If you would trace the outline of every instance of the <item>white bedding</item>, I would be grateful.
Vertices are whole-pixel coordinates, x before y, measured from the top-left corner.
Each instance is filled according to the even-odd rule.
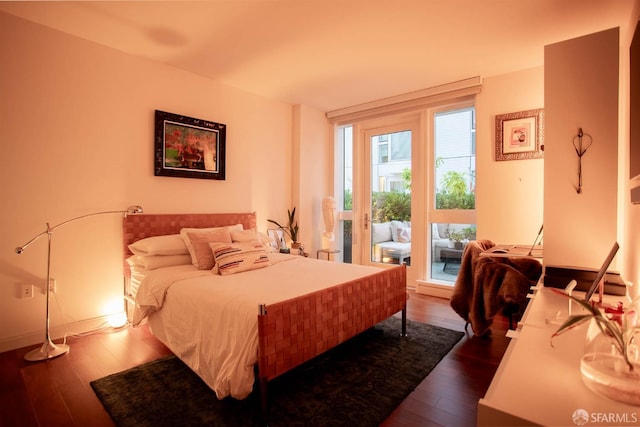
[[[229,396],[240,399],[246,398],[252,390],[254,382],[254,366],[257,361],[258,335],[257,319],[259,306],[285,300],[379,272],[381,268],[348,264],[334,263],[301,257],[274,253],[269,255],[273,265],[265,268],[224,276],[217,275],[208,270],[199,270],[191,265],[174,266],[149,271],[141,283],[136,296],[136,311],[133,324],[138,325],[146,316],[150,316],[152,331],[214,390],[219,399]],[[162,332],[153,329],[160,325],[164,326]]]

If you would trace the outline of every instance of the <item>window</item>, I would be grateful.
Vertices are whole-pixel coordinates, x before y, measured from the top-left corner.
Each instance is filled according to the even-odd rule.
[[[446,297],[450,292],[452,283],[432,276],[432,272],[438,270],[432,264],[433,252],[432,227],[459,229],[475,229],[475,96],[481,91],[481,79],[477,77],[445,85],[370,103],[328,112],[327,117],[336,129],[334,193],[336,198],[340,197],[353,202],[340,213],[339,222],[344,228],[344,234],[337,234],[344,239],[343,250],[348,253],[347,239],[353,242],[352,262],[366,264],[371,262],[372,245],[385,251],[389,258],[407,261],[407,282],[416,286],[416,292]],[[410,226],[410,242],[399,242],[409,250],[403,253],[394,248],[393,234],[384,241],[374,242],[372,227],[377,221],[381,196],[397,199],[396,205],[410,197]],[[437,198],[450,204],[436,206],[436,193],[444,188],[446,183],[457,189],[467,203],[465,209],[448,208],[455,195],[441,195]],[[394,221],[407,221],[400,211],[393,210],[387,217]],[[455,271],[455,251],[445,252],[451,259],[445,270]],[[444,265],[438,265],[440,272]],[[454,281],[456,275],[449,275]]]
[[[475,108],[466,108],[464,109],[436,113],[434,122],[435,132],[435,201],[436,209],[475,209],[475,172],[476,168],[475,149]]]
[[[389,160],[389,150],[388,135],[381,135],[376,137],[377,141],[378,159],[378,164],[387,163]]]
[[[434,179],[433,198],[434,208],[431,212],[431,278],[447,283],[454,283],[459,270],[463,249],[467,242],[476,239],[475,210],[476,159],[475,128],[475,108],[471,106],[457,109],[440,111],[434,114]]]
[[[391,134],[391,151],[390,155],[391,161],[411,161],[411,132],[399,132]]]
[[[340,239],[338,248],[342,251],[342,261],[346,263],[352,263],[352,244],[353,234],[352,229],[353,189],[353,126],[343,126],[338,128],[337,146],[342,154],[336,160],[336,168],[339,185],[339,191],[336,191],[336,201],[340,210],[338,225]]]
[[[377,154],[378,164],[401,161],[410,162],[411,158],[411,134],[407,132],[400,132],[398,133],[380,135],[375,137],[377,145]]]

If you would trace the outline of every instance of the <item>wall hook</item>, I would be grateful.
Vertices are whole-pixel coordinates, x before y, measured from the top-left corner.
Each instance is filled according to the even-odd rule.
[[[576,188],[577,193],[581,195],[582,189],[582,158],[592,144],[594,139],[588,134],[584,133],[582,128],[580,126],[578,129],[578,133],[573,139],[573,145],[575,149],[576,153],[578,157],[578,185]]]

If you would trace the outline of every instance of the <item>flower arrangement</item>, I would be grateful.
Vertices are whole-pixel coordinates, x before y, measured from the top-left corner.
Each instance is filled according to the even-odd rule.
[[[628,367],[630,372],[634,372],[640,365],[638,361],[640,346],[640,324],[637,311],[633,309],[640,300],[640,296],[634,300],[625,313],[620,304],[618,308],[605,310],[604,314],[595,303],[589,303],[556,289],[551,290],[556,293],[568,297],[585,309],[586,313],[569,316],[552,336],[551,340],[567,331],[571,330],[584,323],[593,320],[602,335],[608,337],[616,351],[621,356]],[[640,372],[635,372],[635,375],[640,375]]]

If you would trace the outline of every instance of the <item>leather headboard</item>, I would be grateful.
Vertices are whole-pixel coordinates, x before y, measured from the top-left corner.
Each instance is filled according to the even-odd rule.
[[[141,239],[153,236],[173,234],[178,234],[182,228],[203,228],[242,224],[245,230],[256,229],[256,212],[250,213],[213,213],[191,214],[141,214],[129,215],[123,218],[123,240],[124,250],[123,252],[125,260],[132,254],[128,247],[132,243]],[[125,261],[125,273],[127,270],[127,265]]]

